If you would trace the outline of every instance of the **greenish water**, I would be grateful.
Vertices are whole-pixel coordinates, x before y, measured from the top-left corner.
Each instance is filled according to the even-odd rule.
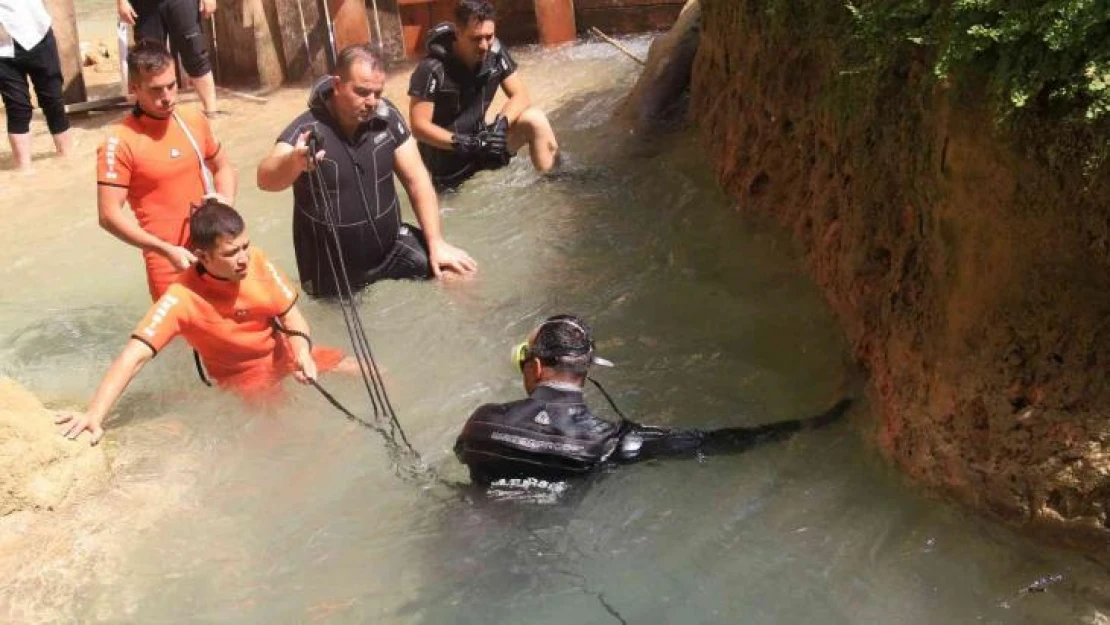
[[[78,524],[72,554],[49,565],[29,564],[0,595],[17,622],[179,623],[875,623],[1105,623],[1095,588],[1105,573],[1078,556],[1040,548],[998,527],[918,494],[865,444],[872,418],[862,401],[847,422],[736,456],[625,467],[572,487],[555,505],[487,501],[443,484],[420,487],[396,478],[379,439],[351,425],[309,389],[293,388],[288,406],[255,414],[197,383],[187,351],[179,346],[156,358],[124,400],[108,434],[118,473],[101,516],[94,506]],[[483,174],[443,200],[447,235],[483,263],[479,279],[467,284],[386,283],[368,290],[359,304],[402,422],[425,461],[447,481],[466,481],[450,450],[461,423],[477,404],[520,397],[519,377],[508,362],[509,349],[546,315],[574,311],[593,321],[601,352],[618,366],[598,375],[630,416],[649,423],[705,427],[752,424],[814,414],[854,389],[843,336],[785,239],[768,226],[743,218],[717,189],[695,140],[685,134],[642,138],[604,122],[635,75],[627,61],[605,46],[584,45],[549,53],[521,52],[539,100],[557,102],[552,117],[571,163],[565,176],[541,179],[520,158],[506,170]],[[91,214],[72,221],[46,216],[43,231],[3,236],[13,260],[0,268],[0,281],[9,286],[0,306],[0,369],[53,401],[83,402],[147,303],[137,256],[98,230]],[[251,171],[287,118],[271,113],[236,117],[224,135],[245,176],[240,201],[255,242],[292,273],[289,195],[263,194],[250,186]],[[344,344],[343,324],[334,306],[306,301],[304,308],[319,341]],[[328,379],[326,384],[351,406],[367,405],[356,380]],[[295,110],[304,93],[289,90],[270,106]],[[1022,593],[1023,587],[1051,576],[1044,592]]]

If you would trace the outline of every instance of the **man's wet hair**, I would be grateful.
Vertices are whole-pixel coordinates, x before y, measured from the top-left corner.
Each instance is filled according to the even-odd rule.
[[[173,59],[164,44],[154,40],[144,39],[137,42],[129,51],[127,56],[128,70],[128,81],[137,84],[144,75],[156,74],[173,65]]]
[[[566,314],[551,316],[541,324],[530,348],[531,353],[546,367],[551,367],[557,371],[586,376],[593,353],[593,337],[591,328],[578,316]]]
[[[469,24],[471,20],[475,20],[480,23],[486,21],[496,21],[496,10],[492,3],[488,0],[460,0],[455,10],[455,15],[456,23],[461,26],[465,26]]]
[[[370,44],[352,44],[339,52],[336,64],[336,74],[344,80],[350,79],[351,70],[355,63],[362,62],[369,63],[372,72],[386,73],[386,64],[380,51]]]
[[[245,231],[245,223],[242,217],[236,210],[214,198],[209,198],[196,208],[190,218],[190,248],[208,250],[214,247],[221,236],[235,238]]]

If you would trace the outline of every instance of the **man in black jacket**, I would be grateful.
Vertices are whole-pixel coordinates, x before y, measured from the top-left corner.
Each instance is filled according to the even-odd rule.
[[[532,163],[538,171],[546,172],[556,165],[559,146],[547,117],[539,108],[532,106],[523,81],[515,72],[516,65],[509,53],[495,37],[495,11],[489,0],[461,0],[456,7],[454,23],[441,23],[429,33],[426,56],[418,65],[410,79],[410,118],[414,134],[420,143],[421,156],[438,190],[456,186],[480,170],[504,167],[521,146],[528,144]],[[485,117],[499,87],[509,98],[491,123],[487,125]]]
[[[664,457],[690,457],[739,452],[759,443],[787,438],[803,429],[822,426],[844,415],[852,401],[844,399],[823,414],[804,420],[790,420],[752,427],[725,428],[716,430],[673,429],[642,425],[623,418],[618,424],[595,417],[585,402],[583,391],[590,365],[613,366],[610,362],[596,356],[591,330],[582,319],[571,315],[556,315],[542,322],[514,352],[529,398],[503,404],[487,404],[478,408],[467,421],[454,447],[457,458],[469,467],[472,481],[485,486],[499,480],[532,478],[549,481],[559,481],[589,473],[607,462],[628,463]]]

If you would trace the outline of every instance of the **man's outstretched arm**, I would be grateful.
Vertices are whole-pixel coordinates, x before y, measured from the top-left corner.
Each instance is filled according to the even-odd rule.
[[[137,339],[131,338],[109,368],[90,402],[88,409],[83,413],[62,413],[55,422],[62,426],[62,435],[74,440],[82,432],[88,430],[91,435],[91,444],[96,445],[104,434],[102,424],[106,416],[126,388],[146,363],[150,361],[154,354],[152,347]]]
[[[623,462],[633,462],[666,457],[677,458],[704,455],[720,455],[740,453],[760,444],[787,440],[800,431],[824,427],[844,417],[853,402],[846,397],[824,412],[813,417],[780,421],[756,426],[723,428],[711,430],[664,428],[634,424],[623,434],[617,458]]]
[[[430,176],[422,161],[414,138],[410,137],[394,153],[395,170],[409,196],[414,211],[426,238],[432,270],[436,277],[440,277],[444,270],[467,276],[477,270],[477,264],[466,252],[447,243],[443,237],[441,228],[438,201]]]

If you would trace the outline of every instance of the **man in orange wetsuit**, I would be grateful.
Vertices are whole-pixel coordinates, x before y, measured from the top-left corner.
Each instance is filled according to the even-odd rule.
[[[88,429],[95,444],[103,434],[102,423],[110,409],[142,367],[179,334],[199,353],[199,357],[210,375],[220,387],[254,398],[273,392],[282,379],[291,373],[304,384],[316,378],[317,372],[351,367],[338,349],[311,347],[308,325],[296,305],[298,295],[287,276],[258,249],[251,247],[241,215],[215,198],[207,200],[191,217],[192,247],[198,262],[181,274],[151,308],[104,376],[85,414],[64,414],[59,421],[66,436],[73,438]]]
[[[98,209],[101,226],[120,239],[143,250],[151,296],[157,300],[178,275],[196,260],[186,246],[189,236],[188,223],[190,207],[209,194],[215,194],[230,205],[236,191],[236,174],[201,111],[176,109],[177,83],[172,59],[161,43],[142,41],[128,55],[130,89],[137,101],[133,112],[111,132],[99,149],[97,161]],[[127,202],[137,218],[137,224],[126,215],[123,206]]]

